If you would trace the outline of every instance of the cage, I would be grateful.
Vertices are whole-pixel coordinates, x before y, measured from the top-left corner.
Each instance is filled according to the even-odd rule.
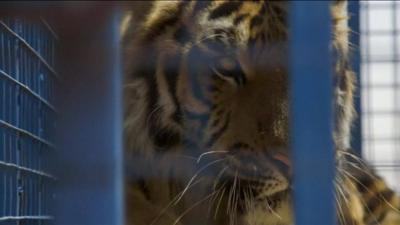
[[[400,9],[399,2],[395,1],[362,1],[360,7],[360,22],[361,78],[360,85],[362,100],[361,113],[363,130],[362,139],[363,157],[372,163],[379,173],[387,179],[391,186],[398,192],[400,191],[399,162],[400,164],[399,145],[400,130],[399,117],[399,90],[399,55],[400,51],[399,47],[400,41],[399,37],[400,23]]]
[[[49,162],[52,154],[56,151],[53,134],[57,111],[54,106],[54,90],[58,83],[58,76],[54,69],[55,49],[57,42],[57,37],[44,19],[35,23],[15,18],[2,18],[0,22],[0,104],[0,170],[1,178],[0,193],[1,197],[0,212],[0,224],[49,224],[53,219],[49,205],[53,198],[52,185],[57,179],[50,173]]]
[[[124,170],[122,122],[122,92],[123,86],[120,51],[119,28],[121,21],[121,4],[102,3],[50,4],[38,3],[31,6],[10,4],[8,9],[16,14],[33,10],[28,14],[45,15],[45,19],[25,20],[25,17],[5,17],[0,20],[0,175],[0,224],[123,224],[126,212],[124,208]],[[319,76],[331,73],[331,55],[328,47],[330,42],[329,15],[330,3],[326,1],[314,2],[290,2],[291,37],[289,58],[293,124],[291,128],[295,176],[295,192],[296,224],[335,224],[334,204],[333,187],[334,165],[331,121],[333,113],[330,104],[333,82],[329,76]],[[360,87],[357,91],[356,106],[359,115],[353,128],[353,148],[374,165],[380,174],[386,177],[393,188],[399,191],[399,102],[400,94],[398,73],[399,59],[399,2],[349,1],[352,31],[353,68],[359,76]],[[385,22],[376,22],[379,17]],[[313,106],[303,107],[310,102]]]

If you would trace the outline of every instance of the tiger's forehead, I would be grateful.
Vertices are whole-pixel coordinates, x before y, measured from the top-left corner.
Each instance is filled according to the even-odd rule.
[[[233,38],[238,46],[246,46],[250,38],[254,38],[254,34],[258,32],[262,24],[262,17],[265,10],[264,2],[260,1],[215,1],[211,3],[201,12],[198,20],[198,24],[202,32],[195,32],[202,35],[196,38],[201,39],[205,36],[209,37],[215,34],[215,30],[222,31],[220,30],[225,30],[228,38]]]
[[[220,10],[220,14],[229,13],[229,10],[235,9],[233,10],[239,15],[248,15],[253,16],[258,14],[263,6],[264,2],[265,1],[231,1],[227,0],[229,1],[214,1],[209,8],[211,13],[215,10]]]

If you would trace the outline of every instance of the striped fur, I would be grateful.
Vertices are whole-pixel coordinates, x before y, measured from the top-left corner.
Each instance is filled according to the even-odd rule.
[[[290,188],[292,172],[288,158],[288,142],[287,27],[287,1],[158,1],[135,3],[121,24],[125,71],[125,124],[124,128],[127,172],[126,192],[127,224],[163,224],[168,225],[187,224],[289,225],[293,223]],[[349,50],[346,1],[339,1],[332,4],[333,32],[332,48],[337,58],[335,70],[336,126],[333,136],[337,147],[338,173],[336,178],[338,219],[341,225],[368,225],[380,220],[382,225],[394,225],[397,214],[395,208],[400,206],[395,195],[372,170],[353,156],[349,150],[351,124],[355,114],[353,107],[354,76],[349,65]]]

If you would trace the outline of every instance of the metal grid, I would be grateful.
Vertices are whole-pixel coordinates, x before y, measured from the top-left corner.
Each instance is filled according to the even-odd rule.
[[[378,172],[385,177],[389,184],[400,194],[400,80],[400,2],[396,1],[360,1],[361,11],[360,9],[361,58],[361,84],[362,106],[363,142],[363,157],[372,163]]]
[[[57,82],[57,75],[54,70],[54,56],[56,37],[54,33],[45,21],[30,22],[19,19],[2,19],[0,23],[0,180],[0,224],[49,224],[52,220],[49,203],[53,197],[51,187],[55,179],[50,173],[50,162],[49,158],[55,152],[53,132],[56,111],[53,105],[54,101],[54,88]]]

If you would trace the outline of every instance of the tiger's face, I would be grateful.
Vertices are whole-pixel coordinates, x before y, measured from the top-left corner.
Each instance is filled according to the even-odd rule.
[[[235,221],[240,224],[263,225],[292,224],[291,195],[291,186],[292,172],[289,157],[289,111],[287,57],[288,40],[287,23],[287,1],[201,1],[165,2],[159,1],[145,22],[140,44],[144,46],[140,51],[138,77],[147,80],[146,110],[141,109],[131,110],[139,114],[143,111],[146,115],[143,131],[147,131],[152,142],[150,148],[162,154],[167,152],[194,156],[196,167],[211,169],[211,186],[216,190],[224,190],[225,206]],[[135,122],[137,133],[141,132],[139,122]],[[210,207],[219,208],[219,203]],[[130,138],[141,143],[139,139]]]
[[[287,211],[288,194],[290,187],[290,162],[288,162],[288,89],[286,57],[287,46],[285,24],[286,13],[285,4],[281,2],[262,3],[258,2],[216,2],[209,5],[210,9],[200,13],[197,20],[185,20],[186,24],[175,33],[182,43],[173,43],[169,49],[183,48],[182,55],[173,50],[164,55],[166,68],[164,72],[166,76],[176,70],[182,75],[177,78],[175,102],[173,98],[167,99],[175,105],[171,109],[170,118],[174,118],[182,125],[180,134],[182,139],[195,144],[197,151],[194,155],[204,154],[203,161],[210,162],[209,158],[222,160],[215,175],[220,175],[222,180],[228,180],[232,185],[235,181],[241,183],[242,187],[235,186],[242,201],[235,206],[244,215],[258,213],[266,217],[283,207]],[[233,16],[226,12],[227,8],[238,8]],[[249,218],[258,218],[262,220],[260,216],[249,216]]]

